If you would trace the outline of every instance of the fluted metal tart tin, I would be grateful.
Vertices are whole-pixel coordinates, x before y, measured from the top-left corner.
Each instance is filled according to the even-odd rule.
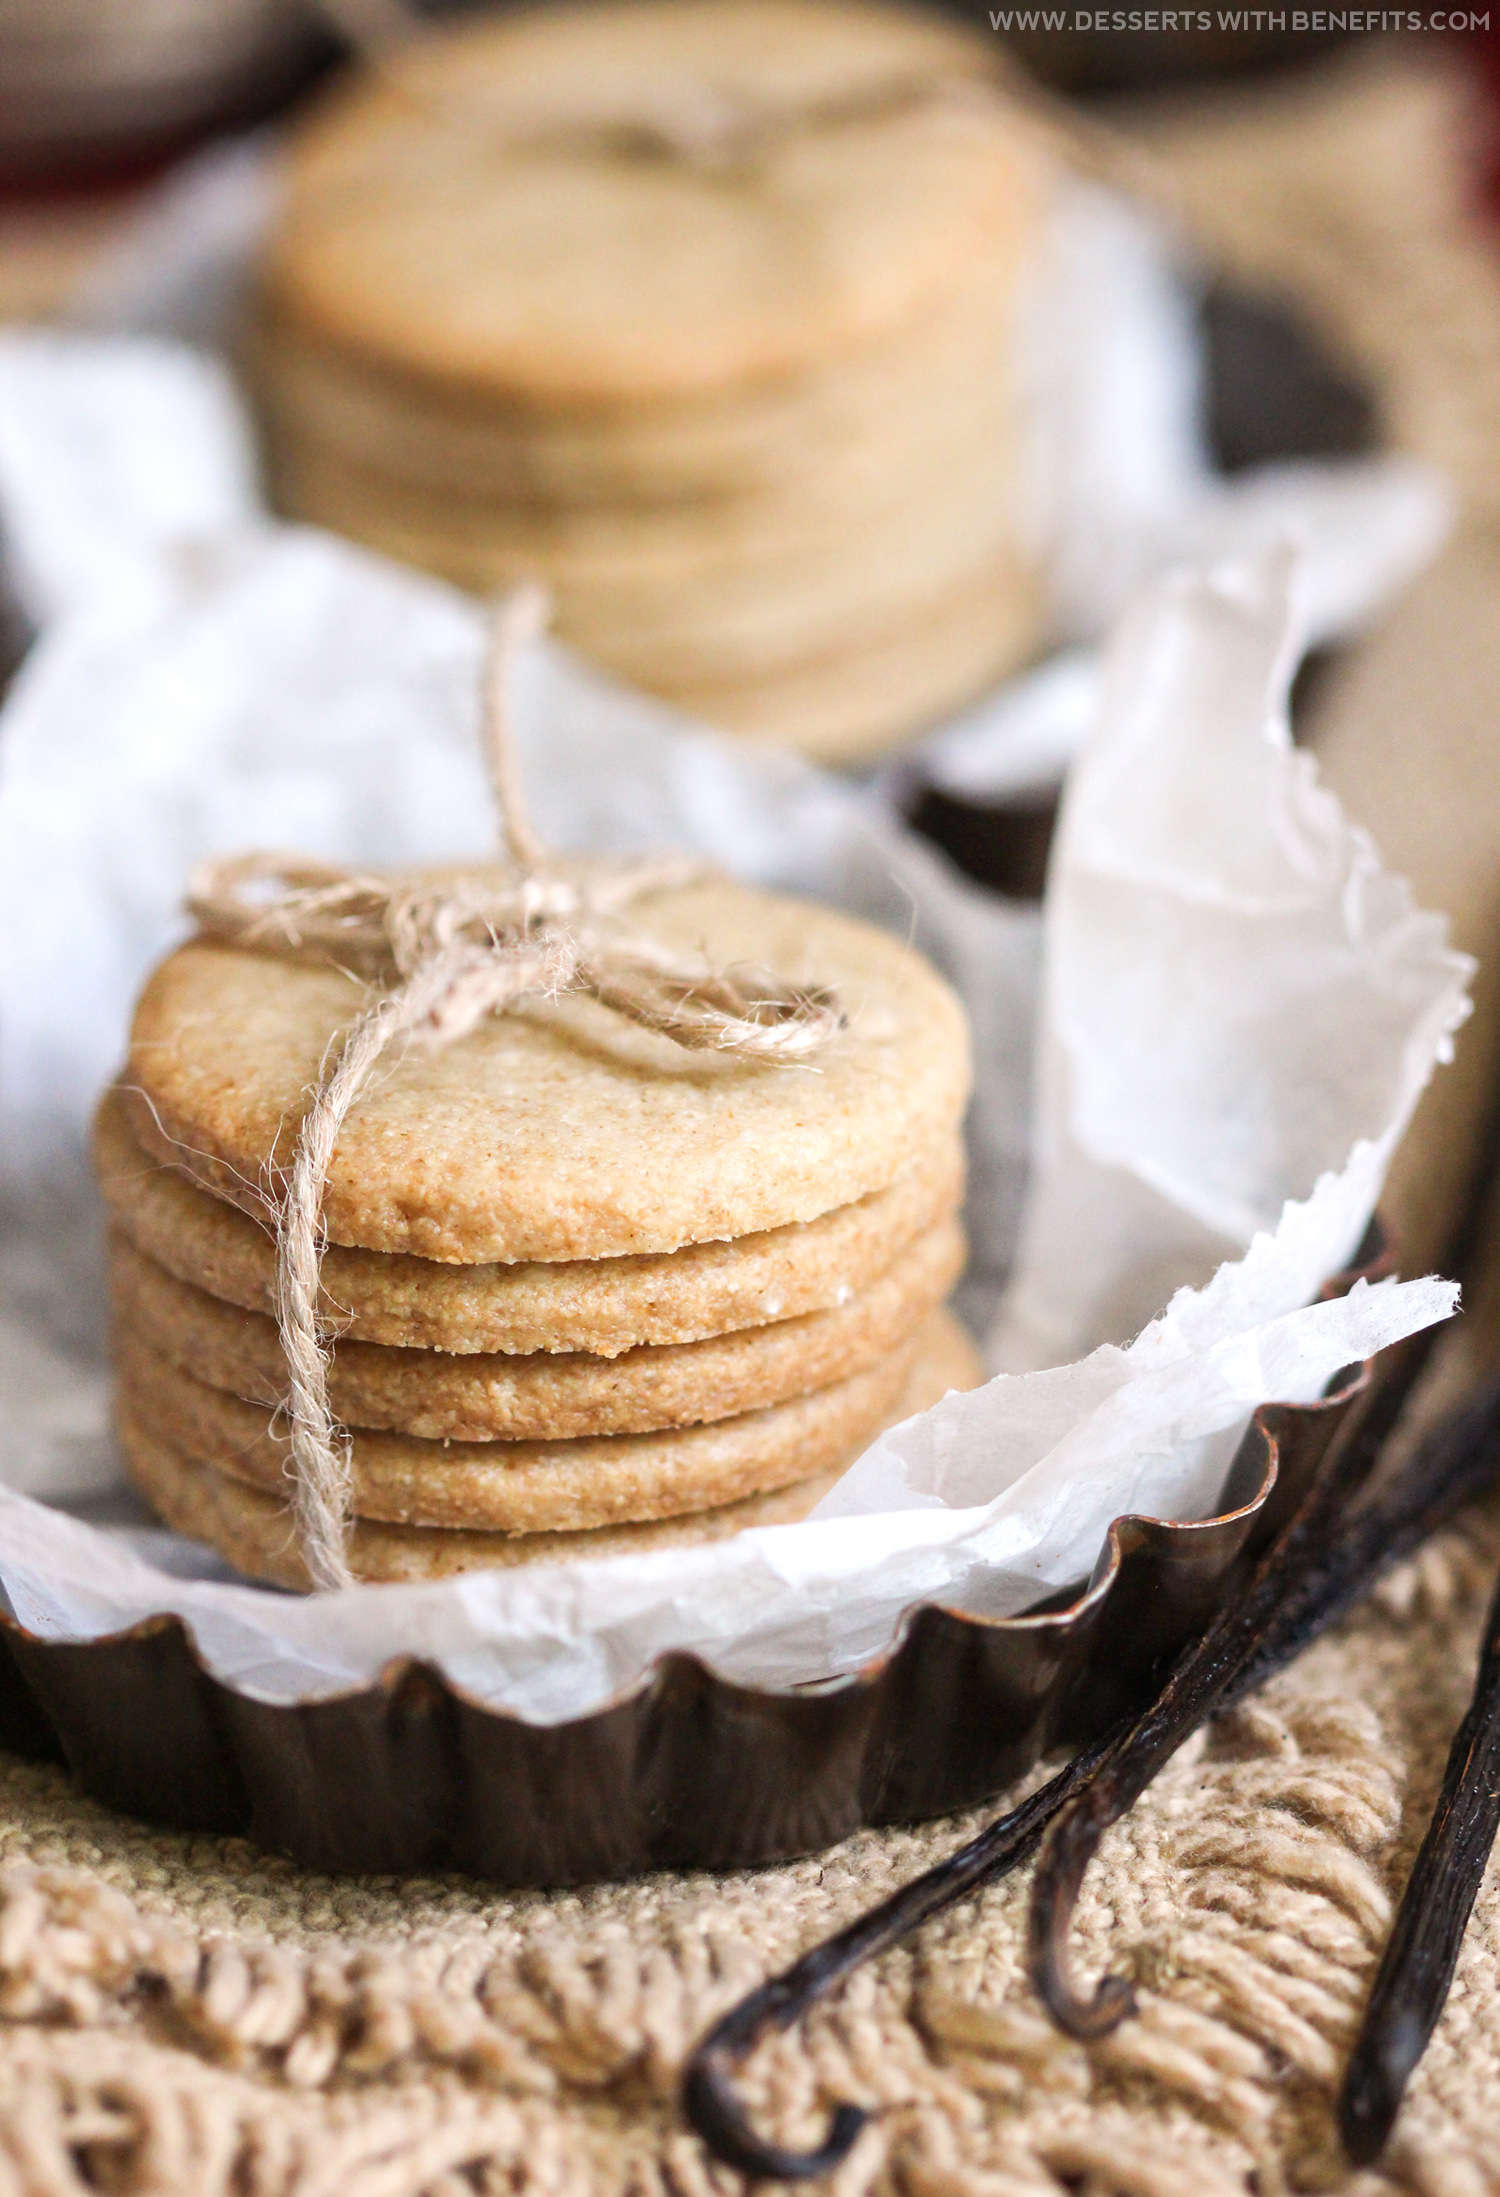
[[[42,1638],[0,1619],[0,1743],[26,1756],[64,1761],[89,1797],[153,1823],[189,1831],[242,1834],[311,1868],[348,1874],[460,1869],[507,1886],[559,1887],[665,1868],[724,1869],[779,1861],[825,1848],[860,1826],[921,1820],[989,1799],[1046,1752],[1079,1744],[1145,1697],[1164,1663],[1195,1635],[1294,1509],[1350,1404],[1369,1378],[1365,1368],[1318,1406],[1263,1406],[1239,1448],[1216,1518],[1192,1524],[1129,1516],[1116,1520],[1088,1585],[1014,1618],[984,1619],[930,1604],[908,1612],[892,1650],[845,1679],[775,1693],[729,1683],[690,1653],[667,1654],[636,1684],[587,1716],[544,1727],[484,1705],[425,1662],[398,1658],[361,1689],[290,1705],[261,1702],[211,1674],[179,1617],[164,1613],[92,1642]]]
[[[663,1656],[640,1681],[586,1717],[542,1727],[485,1706],[424,1662],[396,1659],[367,1687],[304,1703],[268,1704],[241,1693],[206,1669],[182,1620],[166,1613],[92,1642],[41,1639],[0,1614],[0,1745],[31,1758],[63,1762],[90,1797],[153,1823],[190,1831],[242,1834],[309,1867],[356,1874],[459,1868],[509,1886],[565,1886],[667,1867],[729,1868],[783,1860],[828,1846],[862,1825],[920,1820],[988,1800],[1046,1753],[1078,1745],[1147,1695],[1163,1664],[1195,1635],[1291,1514],[1369,1373],[1365,1368],[1323,1404],[1258,1411],[1225,1482],[1219,1516],[1194,1524],[1127,1516],[1114,1523],[1091,1579],[1017,1618],[989,1620],[929,1605],[908,1612],[892,1650],[847,1679],[778,1693],[732,1685],[688,1653]],[[1206,313],[1208,429],[1222,465],[1351,452],[1377,443],[1371,400],[1331,370],[1295,315],[1219,290]],[[1039,896],[1052,812],[1027,810],[998,832],[994,810],[932,799],[914,820],[974,877],[1009,896]],[[1375,1230],[1358,1259],[1367,1275],[1389,1268]]]

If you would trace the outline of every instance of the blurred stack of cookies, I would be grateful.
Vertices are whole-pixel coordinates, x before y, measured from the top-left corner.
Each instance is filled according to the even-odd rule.
[[[426,36],[332,95],[294,137],[280,221],[267,249],[252,356],[278,504],[486,594],[517,578],[542,578],[555,595],[560,634],[602,666],[721,725],[835,760],[868,757],[1002,677],[1038,645],[1040,588],[1030,536],[1021,352],[1054,181],[1051,148],[997,85],[995,43],[962,25],[865,0],[600,0],[595,6],[534,7]]]
[[[353,1572],[364,1579],[427,1579],[481,1566],[639,1549],[802,1516],[881,1427],[983,1377],[968,1339],[941,1307],[962,1266],[960,1122],[969,1076],[963,1011],[944,983],[910,949],[850,919],[718,881],[651,900],[649,924],[664,945],[834,988],[855,1012],[815,1069],[683,1050],[577,997],[492,1019],[447,1052],[410,1054],[361,1099],[341,1132],[324,1198],[323,1311],[335,1340],[329,1399],[354,1440]],[[288,1384],[275,1322],[276,1252],[264,1212],[328,1044],[364,1002],[348,973],[195,940],[158,968],[137,1007],[127,1070],[96,1122],[96,1165],[114,1220],[111,1255],[120,1438],[135,1482],[171,1526],[213,1544],[243,1572],[291,1586],[307,1584],[288,1513],[288,1448],[278,1409]]]

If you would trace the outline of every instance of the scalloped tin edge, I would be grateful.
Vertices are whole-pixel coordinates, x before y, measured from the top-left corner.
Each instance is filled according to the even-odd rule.
[[[989,1800],[1045,1753],[1078,1745],[1146,1696],[1163,1665],[1192,1637],[1289,1516],[1370,1374],[1367,1366],[1315,1406],[1263,1405],[1235,1456],[1218,1515],[1191,1523],[1126,1515],[1112,1523],[1092,1579],[1082,1589],[1003,1620],[925,1604],[906,1613],[891,1649],[845,1679],[777,1693],[735,1685],[686,1652],[662,1656],[640,1680],[580,1719],[544,1727],[487,1706],[426,1663],[398,1657],[367,1686],[303,1703],[259,1702],[211,1673],[182,1618],[166,1613],[92,1642],[45,1639],[0,1618],[0,1742],[28,1756],[63,1760],[89,1797],[166,1828],[243,1835],[312,1869],[363,1874],[459,1869],[506,1886],[551,1887],[613,1879],[660,1867],[722,1869],[771,1863],[823,1849],[863,1825],[919,1820]]]
[[[1368,1362],[1315,1405],[1264,1404],[1254,1415],[1228,1472],[1216,1516],[1198,1522],[1123,1516],[1112,1523],[1091,1580],[1007,1619],[925,1604],[904,1613],[890,1649],[850,1676],[784,1692],[737,1686],[688,1652],[661,1656],[639,1680],[579,1719],[543,1726],[486,1705],[427,1662],[394,1658],[368,1686],[296,1703],[261,1702],[212,1674],[183,1619],[167,1612],[88,1642],[42,1638],[0,1613],[0,1744],[32,1758],[63,1761],[88,1797],[165,1828],[244,1836],[307,1867],[344,1875],[460,1870],[509,1887],[551,1888],[616,1879],[658,1868],[726,1869],[767,1864],[822,1850],[862,1826],[922,1820],[990,1800],[1045,1753],[1076,1747],[1138,1704],[1291,1516],[1353,1404],[1372,1384]],[[1377,1218],[1349,1268],[1324,1286],[1326,1298],[1393,1269],[1392,1245]]]

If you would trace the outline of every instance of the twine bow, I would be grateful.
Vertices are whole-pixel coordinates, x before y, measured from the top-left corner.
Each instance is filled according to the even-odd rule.
[[[628,919],[637,900],[702,878],[706,866],[680,857],[617,860],[564,869],[532,830],[522,797],[510,713],[510,672],[517,650],[541,631],[547,606],[541,590],[525,587],[501,601],[494,617],[485,678],[484,751],[501,829],[503,871],[408,885],[297,857],[259,853],[208,862],[192,878],[187,906],[201,934],[241,948],[351,970],[378,990],[329,1055],[300,1129],[289,1179],[275,1206],[278,1329],[290,1379],[286,1407],[296,1532],[315,1588],[351,1585],[346,1546],[352,1495],[352,1443],[329,1406],[327,1336],[318,1314],[324,1191],[339,1133],[383,1052],[397,1042],[440,1050],[522,1002],[582,993],[682,1046],[785,1061],[806,1059],[829,1041],[844,1021],[834,997],[758,970],[722,970],[666,947]]]

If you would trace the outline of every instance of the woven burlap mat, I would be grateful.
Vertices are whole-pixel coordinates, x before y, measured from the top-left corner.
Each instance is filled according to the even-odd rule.
[[[675,2112],[677,2071],[696,2033],[759,1979],[948,1849],[971,1824],[859,1836],[815,1861],[726,1879],[663,1877],[575,1894],[496,1896],[461,1878],[341,1881],[311,1876],[236,1842],[151,1833],[79,1799],[58,1770],[11,1762],[0,1777],[0,2188],[37,2197],[89,2189],[194,2197],[458,2197],[465,2192],[725,2191]],[[1141,2016],[1090,2049],[1051,2030],[1021,1980],[1024,1878],[961,1907],[849,1985],[805,2031],[760,2053],[745,2083],[767,2129],[799,2142],[820,2131],[819,2100],[853,2097],[877,2115],[833,2187],[996,2197],[1203,2197],[1310,2187],[1471,2197],[1500,2185],[1494,2130],[1500,2101],[1500,1895],[1483,1896],[1447,2014],[1416,2081],[1385,2171],[1348,2177],[1333,2150],[1329,2104],[1365,1985],[1465,1700],[1480,1609],[1500,1534],[1473,1529],[1444,1539],[1385,1585],[1370,1608],[1249,1706],[1186,1748],[1105,1846],[1078,1911],[1078,1950],[1086,1971],[1112,1960],[1138,1979]]]
[[[471,2197],[477,2192],[730,2191],[675,2112],[677,2070],[695,2034],[753,1983],[958,1842],[969,1823],[861,1836],[796,1867],[720,1879],[669,1877],[571,1895],[496,1896],[461,1878],[331,1882],[229,1841],[155,1834],[79,1799],[58,1770],[0,1761],[0,2193],[46,2197],[87,2190],[174,2197]],[[1331,2103],[1358,2006],[1465,1700],[1500,1524],[1481,1518],[1444,1537],[1248,1708],[1188,1746],[1105,1846],[1077,1916],[1081,1963],[1123,1965],[1140,1985],[1141,2017],[1089,2049],[1051,2031],[1021,1981],[1024,1877],[962,1907],[852,1982],[806,2030],[759,2053],[745,2081],[767,2131],[797,2143],[821,2130],[821,2101],[848,2096],[877,2110],[833,2188],[1000,2197],[1196,2197],[1306,2189],[1475,2197],[1500,2186],[1500,1889],[1485,1886],[1448,2009],[1381,2171],[1350,2175],[1332,2142]],[[1453,906],[1466,943],[1487,945],[1500,866],[1492,697],[1499,699],[1500,297],[1486,247],[1464,219],[1461,88],[1437,62],[1396,48],[1283,91],[1132,121],[1186,218],[1240,276],[1293,291],[1381,388],[1397,439],[1447,461],[1470,494],[1464,533],[1438,574],[1330,690],[1319,729],[1326,768],[1430,899]],[[1394,1198],[1413,1241],[1439,1225],[1500,1020],[1486,1007],[1471,1065],[1423,1126]],[[1418,705],[1424,763],[1415,792],[1410,745]],[[1468,1376],[1450,1352],[1448,1392]]]

